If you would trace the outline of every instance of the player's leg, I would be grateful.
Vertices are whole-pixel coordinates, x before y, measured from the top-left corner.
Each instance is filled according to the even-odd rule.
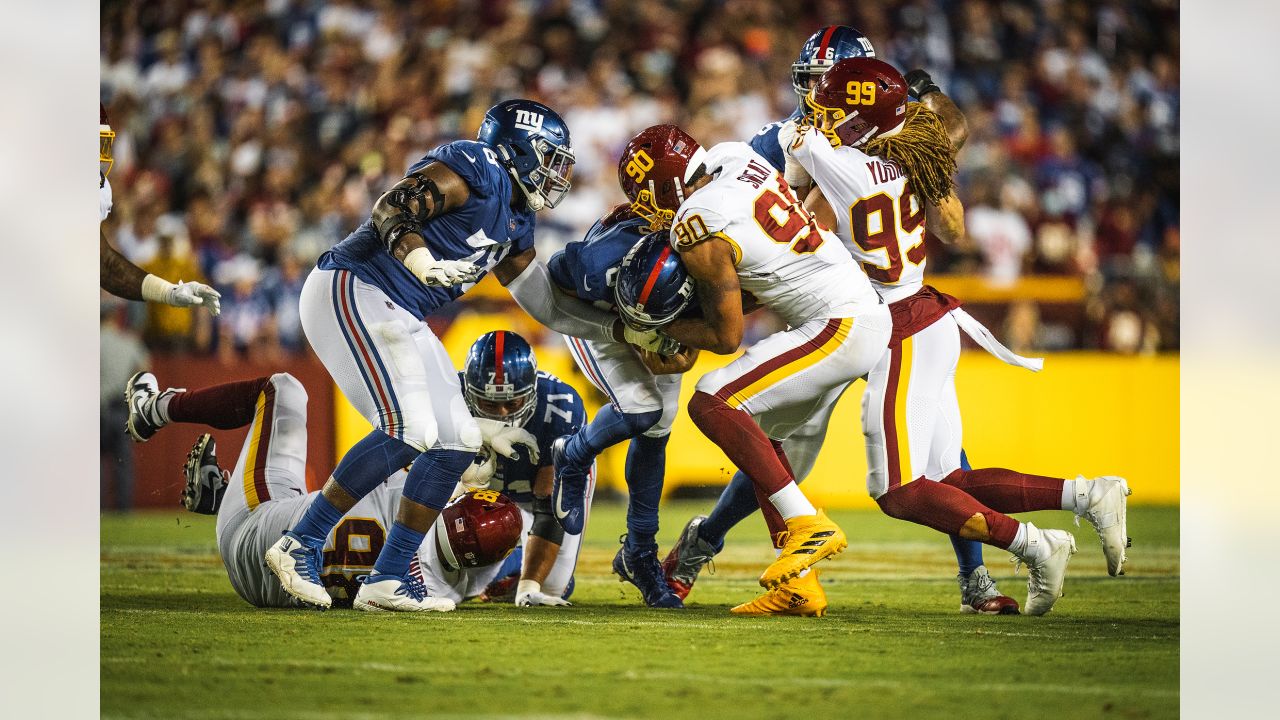
[[[126,428],[135,441],[144,442],[169,423],[176,422],[201,424],[220,429],[232,429],[242,427],[253,420],[259,393],[268,381],[268,377],[221,384],[196,390],[171,388],[160,392],[156,376],[143,370],[132,377],[126,387],[126,400],[129,412]]]
[[[480,428],[471,415],[460,388],[456,371],[446,351],[425,322],[418,321],[408,338],[413,348],[411,356],[423,370],[423,380],[436,438],[434,444],[416,457],[409,469],[396,517],[371,574],[359,590],[354,605],[357,609],[418,611],[444,609],[434,605],[424,585],[408,573],[412,563],[432,525],[449,499],[482,442]],[[410,357],[397,358],[393,360],[409,362]]]
[[[557,553],[554,563],[541,584],[542,593],[568,601],[573,590],[576,567],[580,553],[583,535],[565,535]],[[594,468],[589,475],[587,505],[589,509],[594,497],[596,474]]]
[[[597,388],[609,398],[609,404],[596,413],[595,417],[575,433],[552,444],[556,488],[553,495],[557,503],[557,517],[568,533],[575,534],[582,532],[583,520],[582,500],[587,470],[603,450],[625,440],[639,436],[661,422],[663,415],[663,397],[655,378],[624,343],[594,343],[571,337],[566,339],[571,353],[580,369]],[[661,492],[662,473],[644,473],[647,468],[636,468],[640,474],[627,473],[629,490],[644,497]],[[656,533],[656,512],[652,521]],[[648,532],[640,529],[638,535]]]
[[[300,315],[307,340],[348,400],[375,428],[346,453],[320,493],[297,524],[269,551],[267,561],[281,578],[281,582],[306,601],[322,604],[329,595],[309,576],[317,574],[323,543],[344,514],[358,501],[398,469],[407,464],[434,441],[436,428],[427,396],[426,373],[409,333],[419,320],[391,303],[383,291],[362,282],[346,270],[315,270],[308,276],[300,296]],[[299,566],[307,570],[306,578],[293,569]]]

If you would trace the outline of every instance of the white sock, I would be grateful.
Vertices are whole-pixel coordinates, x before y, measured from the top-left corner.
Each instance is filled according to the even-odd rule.
[[[1061,506],[1063,510],[1081,513],[1088,509],[1091,488],[1091,484],[1082,477],[1074,479],[1065,480],[1062,491]]]
[[[789,482],[784,488],[769,496],[770,501],[785,520],[807,515],[815,515],[817,511],[804,494],[794,482]]]
[[[1028,541],[1028,528],[1031,527],[1028,523],[1020,523],[1014,539],[1007,549],[1012,554],[1020,557],[1026,552]]]
[[[154,414],[163,426],[171,422],[168,412],[169,403],[176,394],[171,388],[160,393],[156,398],[154,402]]]

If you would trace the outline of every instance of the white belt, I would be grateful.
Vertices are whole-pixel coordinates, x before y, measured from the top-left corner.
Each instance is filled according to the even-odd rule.
[[[1043,369],[1044,358],[1026,358],[1015,353],[1006,347],[984,326],[961,308],[955,308],[949,312],[962,330],[981,347],[991,354],[1008,364],[1028,369],[1036,373]]]

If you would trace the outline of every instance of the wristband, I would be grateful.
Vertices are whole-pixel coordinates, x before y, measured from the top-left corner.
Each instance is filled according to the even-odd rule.
[[[428,266],[436,262],[435,258],[426,247],[419,247],[408,253],[403,262],[406,267],[417,278],[422,279],[426,272]]]
[[[141,287],[141,295],[145,301],[169,304],[172,292],[177,286],[153,274],[149,274],[144,277]]]

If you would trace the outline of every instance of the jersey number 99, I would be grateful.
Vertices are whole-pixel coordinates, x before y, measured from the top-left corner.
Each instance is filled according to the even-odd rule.
[[[924,208],[912,212],[912,192],[908,183],[896,206],[888,194],[882,192],[857,201],[849,207],[851,233],[854,240],[861,249],[869,254],[883,249],[886,255],[887,267],[865,261],[861,264],[868,277],[875,281],[888,284],[896,283],[901,276],[903,268],[903,254],[900,247],[900,235],[910,235],[924,223]],[[920,240],[905,253],[907,261],[919,265],[925,258],[924,239],[922,234]],[[874,232],[870,230],[872,215],[878,216],[880,226]]]

